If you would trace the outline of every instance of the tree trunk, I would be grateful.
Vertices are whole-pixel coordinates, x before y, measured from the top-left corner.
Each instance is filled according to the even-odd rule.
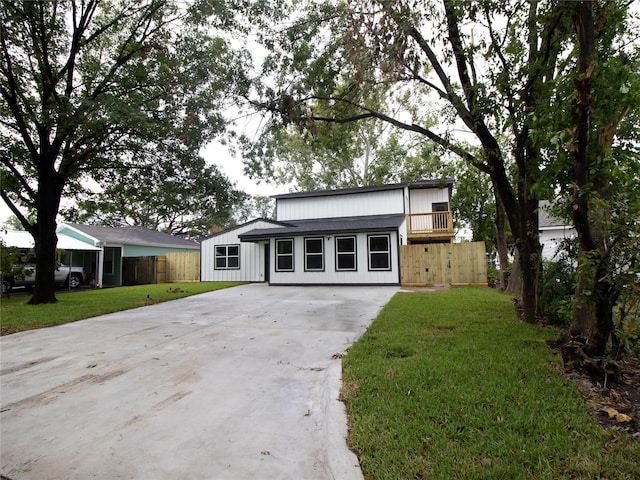
[[[607,275],[607,263],[604,257],[604,233],[590,222],[588,190],[592,188],[606,196],[606,178],[602,175],[591,175],[591,157],[598,154],[597,148],[590,149],[591,113],[592,109],[591,76],[595,67],[595,47],[592,5],[590,1],[583,1],[576,4],[575,24],[579,43],[578,73],[581,77],[574,80],[578,95],[576,113],[576,127],[572,149],[574,154],[572,171],[573,195],[572,214],[578,237],[579,250],[578,257],[578,275],[572,321],[570,328],[570,340],[581,346],[584,353],[590,357],[603,355],[606,351],[607,342],[613,329],[611,293],[609,283],[603,280]]]
[[[521,263],[519,258],[520,254],[516,248],[514,263],[513,261],[511,272],[508,283],[505,290],[505,293],[516,296],[521,297],[522,293],[522,282]]]
[[[576,291],[575,305],[573,311],[572,321],[569,332],[571,341],[581,346],[584,353],[589,357],[599,357],[605,355],[613,326],[613,306],[610,301],[610,294],[607,282],[601,280],[606,274],[606,266],[601,262],[597,268],[588,268],[584,275],[579,270]],[[581,266],[589,264],[589,260],[581,262]]]
[[[523,309],[523,318],[528,323],[535,323],[538,317],[539,309],[539,298],[541,279],[541,247],[539,239],[538,218],[538,201],[523,191],[519,199],[521,206],[521,214],[519,246],[522,280],[522,290],[521,301]]]
[[[494,219],[496,230],[496,245],[500,266],[500,289],[504,291],[507,287],[507,279],[506,272],[508,268],[508,248],[506,230],[506,218],[503,205],[498,194],[494,194],[496,207],[495,220]]]
[[[57,237],[56,230],[57,226],[56,217],[58,213],[60,200],[64,183],[61,176],[51,168],[51,170],[39,172],[38,190],[36,199],[37,221],[31,232],[34,237],[36,260],[36,271],[35,288],[32,296],[28,303],[33,304],[54,303],[58,301],[55,295],[55,276]],[[48,164],[53,166],[53,161]]]

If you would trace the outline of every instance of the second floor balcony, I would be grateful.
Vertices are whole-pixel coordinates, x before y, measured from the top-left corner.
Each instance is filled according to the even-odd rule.
[[[453,241],[454,234],[453,227],[453,219],[451,211],[438,211],[440,212],[418,213],[412,213],[407,215],[407,235],[409,240],[417,241],[434,240],[444,241],[448,240]]]

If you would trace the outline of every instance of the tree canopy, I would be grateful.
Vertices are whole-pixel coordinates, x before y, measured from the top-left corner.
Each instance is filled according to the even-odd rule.
[[[598,216],[611,219],[611,208],[587,210],[586,198],[599,195],[594,176],[614,158],[610,155],[598,155],[585,164],[588,174],[577,181],[573,146],[568,148],[570,165],[553,156],[569,142],[586,151],[589,141],[577,137],[575,104],[596,90],[561,88],[589,84],[588,63],[580,59],[585,26],[590,25],[580,13],[588,5],[592,10],[590,37],[593,47],[585,58],[599,54],[599,66],[592,71],[606,74],[607,92],[632,92],[637,63],[628,42],[634,45],[628,2],[611,0],[593,2],[503,1],[354,1],[343,3],[324,1],[297,2],[289,19],[263,38],[269,52],[263,70],[271,78],[250,100],[269,116],[264,133],[266,140],[276,127],[293,125],[312,138],[324,122],[344,127],[351,122],[378,119],[445,148],[490,177],[499,212],[502,206],[517,248],[522,281],[521,302],[525,319],[533,323],[539,310],[541,251],[538,233],[538,206],[541,199],[555,199],[559,184],[547,175],[553,170],[572,187],[571,208],[590,225],[596,225]],[[610,122],[590,131],[591,151],[596,137],[608,134],[617,139],[628,122],[617,124],[616,119],[635,119],[613,101],[600,104],[600,114]],[[392,100],[408,97],[413,105],[433,104],[439,114],[436,122],[419,109],[390,109],[402,103]],[[580,329],[595,343],[593,320]],[[591,260],[604,258],[585,244]],[[388,92],[386,102],[378,102],[378,91]],[[636,167],[627,167],[628,179],[632,179]],[[599,330],[606,336],[611,330],[609,324]],[[632,159],[628,164],[635,165],[638,158],[628,149]],[[584,111],[590,113],[591,103],[586,101]],[[455,135],[460,129],[467,131],[465,136]],[[627,100],[613,94],[610,99]],[[581,220],[572,214],[574,223]]]
[[[118,0],[14,0],[2,2],[0,32],[0,160],[2,180],[0,195],[34,238],[37,257],[37,280],[32,303],[55,301],[53,282],[56,219],[63,194],[73,196],[79,189],[80,182],[90,179],[101,180],[108,173],[121,180],[156,171],[166,165],[197,161],[196,153],[203,143],[224,129],[222,111],[228,98],[246,91],[247,85],[243,66],[249,58],[244,51],[235,51],[219,32],[245,25],[237,19],[240,12],[251,16],[250,5],[231,6],[217,2],[197,2],[192,6],[170,0],[148,0],[137,2]],[[30,213],[35,213],[35,221],[30,221]]]

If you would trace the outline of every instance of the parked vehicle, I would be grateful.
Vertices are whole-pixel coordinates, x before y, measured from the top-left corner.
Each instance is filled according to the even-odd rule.
[[[59,264],[54,272],[54,281],[56,285],[61,285],[67,288],[77,288],[85,281],[86,275],[83,267],[71,266],[63,264]],[[29,263],[22,266],[22,274],[4,278],[2,280],[2,293],[9,291],[16,287],[25,287],[30,290],[35,284],[35,264]]]

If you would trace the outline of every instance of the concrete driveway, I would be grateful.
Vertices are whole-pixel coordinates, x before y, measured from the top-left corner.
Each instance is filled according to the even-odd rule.
[[[338,401],[341,373],[340,355],[360,336],[381,308],[398,289],[393,287],[280,287],[251,284],[55,327],[1,337],[1,356],[1,470],[1,474],[13,480],[34,479],[357,479],[362,477],[356,458],[346,447],[346,418],[343,405]]]

